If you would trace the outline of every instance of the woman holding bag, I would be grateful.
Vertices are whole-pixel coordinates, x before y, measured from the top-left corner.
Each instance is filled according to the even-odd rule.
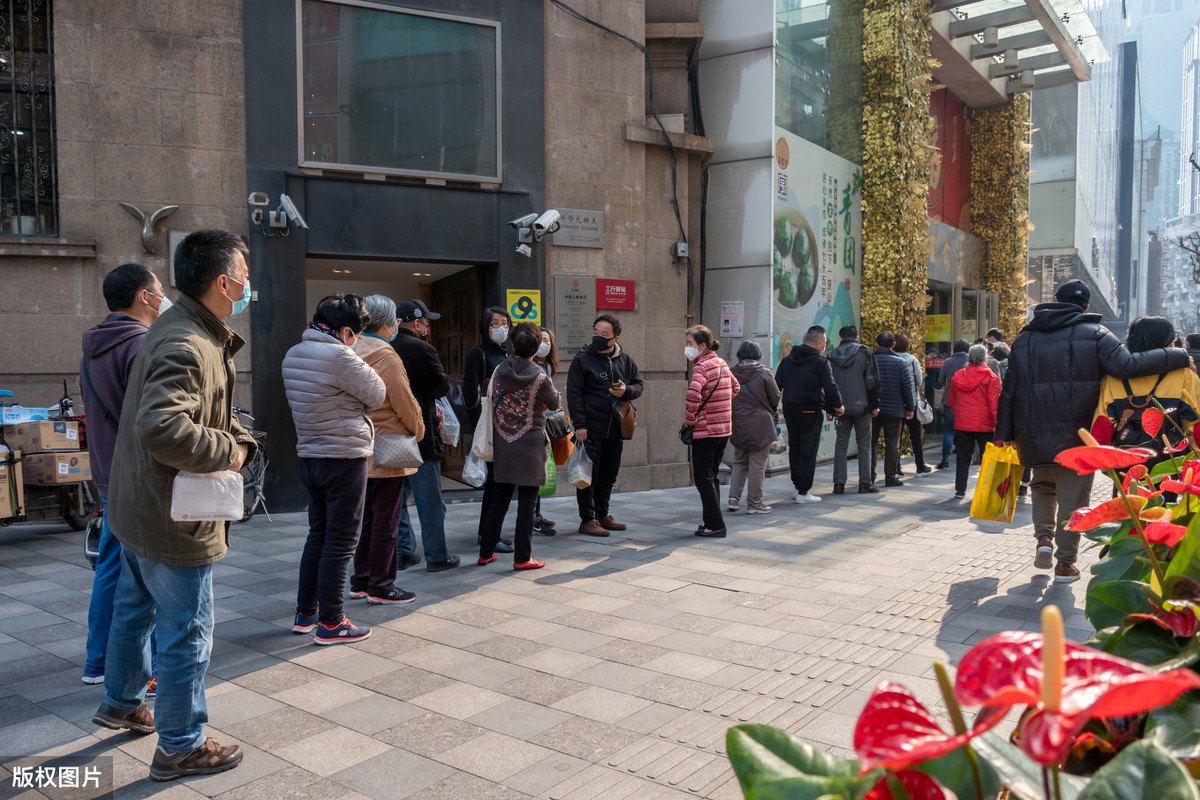
[[[947,400],[955,421],[955,444],[956,458],[955,499],[964,499],[971,462],[977,449],[982,454],[988,442],[993,441],[1001,383],[995,373],[987,366],[988,354],[986,346],[978,344],[971,346],[968,353],[968,365],[952,375]]]
[[[728,493],[728,511],[739,510],[742,490],[748,479],[747,514],[770,514],[773,508],[762,503],[762,484],[764,479],[769,451],[776,438],[776,411],[780,398],[780,392],[771,370],[761,364],[762,352],[760,346],[752,341],[743,341],[737,352],[739,362],[731,371],[742,389],[732,401],[732,431],[729,441],[734,448],[734,459]]]
[[[560,407],[559,395],[543,370],[532,362],[541,340],[539,327],[531,323],[520,323],[512,333],[513,356],[497,369],[492,390],[492,473],[494,484],[481,509],[479,566],[497,561],[496,552],[504,522],[514,491],[519,497],[514,549],[514,570],[540,569],[545,563],[531,559],[532,535],[538,489],[546,482],[547,441],[545,437],[544,412]]]
[[[720,506],[718,470],[732,430],[732,399],[742,389],[725,361],[715,354],[720,345],[706,326],[696,325],[685,330],[685,357],[693,363],[693,374],[686,393],[684,426],[680,437],[690,444],[693,476],[703,506],[703,522],[694,535],[703,537],[725,538],[727,532]]]
[[[552,380],[559,367],[555,338],[552,332],[548,328],[542,327],[540,333],[540,343],[533,360],[545,373],[548,380]],[[555,522],[542,516],[539,495],[535,510],[535,519],[533,529],[534,534],[545,536],[557,536]]]
[[[370,417],[375,429],[375,450],[368,462],[365,505],[350,583],[350,599],[366,599],[369,604],[395,604],[412,602],[415,595],[396,586],[396,540],[405,477],[414,474],[421,461],[417,443],[424,437],[425,429],[420,407],[412,393],[404,364],[390,343],[398,333],[395,302],[383,295],[372,295],[365,298],[369,319],[362,336],[353,349],[383,381],[386,388],[386,400],[381,407],[371,412]],[[388,445],[410,439],[412,464],[398,465],[402,459],[394,455],[395,448]]]

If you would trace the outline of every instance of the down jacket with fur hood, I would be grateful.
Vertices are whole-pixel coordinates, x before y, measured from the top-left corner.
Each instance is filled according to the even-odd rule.
[[[384,405],[387,387],[377,373],[351,348],[329,334],[310,328],[305,331],[300,342],[288,351],[282,363],[282,375],[297,434],[297,451],[300,458],[352,459],[369,457],[373,455],[374,430],[368,413]]]

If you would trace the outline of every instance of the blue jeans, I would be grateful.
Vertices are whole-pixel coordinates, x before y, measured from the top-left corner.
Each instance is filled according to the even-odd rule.
[[[942,461],[947,462],[952,451],[955,439],[954,416],[948,405],[944,403],[943,410],[944,419],[943,428]]]
[[[113,535],[108,523],[107,510],[104,514],[89,608],[86,653],[85,674],[91,676],[104,675],[105,661],[113,613],[114,598],[121,569],[121,545]],[[107,498],[101,498],[102,505],[107,505]],[[154,653],[154,642],[152,636],[152,662]]]
[[[415,497],[416,511],[422,528],[421,535],[426,563],[445,562],[449,557],[445,537],[444,527],[446,508],[442,495],[441,484],[440,459],[432,459],[424,462],[413,475],[408,476],[404,484],[401,502],[401,515],[397,530],[397,553],[399,557],[410,556],[416,552],[415,537],[407,505],[409,497]]]
[[[121,711],[135,710],[143,701],[150,676],[151,630],[161,646],[157,655],[158,686],[154,712],[159,747],[169,754],[189,752],[203,744],[207,714],[204,681],[211,653],[214,627],[214,606],[211,565],[184,567],[168,565],[141,557],[122,547],[121,571],[117,586],[106,661],[105,703]]]

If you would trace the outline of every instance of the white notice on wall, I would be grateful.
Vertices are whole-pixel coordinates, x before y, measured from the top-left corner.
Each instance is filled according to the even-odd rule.
[[[721,336],[740,337],[744,335],[744,301],[721,301]]]

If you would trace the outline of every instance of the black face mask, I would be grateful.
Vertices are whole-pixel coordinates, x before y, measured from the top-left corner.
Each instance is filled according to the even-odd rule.
[[[592,341],[593,349],[599,352],[609,349],[612,340],[600,335],[594,335]]]

